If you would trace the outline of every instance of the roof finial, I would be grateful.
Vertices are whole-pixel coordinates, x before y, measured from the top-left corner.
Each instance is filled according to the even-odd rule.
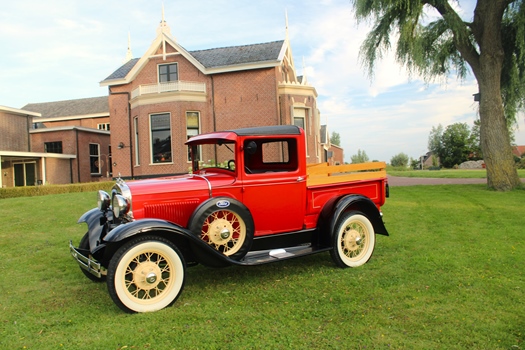
[[[287,41],[289,40],[288,25],[288,20],[287,9],[285,9],[285,37]]]
[[[164,34],[168,36],[168,37],[172,37],[170,28],[165,20],[165,15],[164,6],[164,2],[162,5],[162,17],[159,26],[157,30],[157,35]]]
[[[303,55],[302,60],[302,68],[303,72],[302,81],[301,80],[302,85],[307,85],[307,77],[306,72],[305,59]]]
[[[131,49],[131,43],[130,36],[130,32],[128,32],[128,46],[125,61],[126,62],[131,61],[129,60],[133,59],[133,55]]]

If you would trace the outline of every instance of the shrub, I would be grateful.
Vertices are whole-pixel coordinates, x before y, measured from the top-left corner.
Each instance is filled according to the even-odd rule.
[[[0,199],[19,197],[26,197],[39,196],[53,194],[58,194],[80,192],[92,192],[102,190],[110,191],[114,183],[113,181],[109,181],[105,182],[100,182],[80,183],[61,185],[53,185],[31,186],[18,187],[0,188]]]

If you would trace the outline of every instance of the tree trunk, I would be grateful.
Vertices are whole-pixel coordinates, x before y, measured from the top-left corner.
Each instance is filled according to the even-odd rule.
[[[504,113],[500,84],[504,53],[501,42],[501,16],[504,6],[497,6],[502,0],[479,0],[475,15],[482,17],[484,21],[479,21],[480,25],[477,37],[480,49],[479,66],[479,71],[475,72],[479,87],[480,97],[480,130],[481,146],[487,171],[487,183],[489,187],[499,191],[509,191],[522,185],[516,169],[511,147],[509,133]]]

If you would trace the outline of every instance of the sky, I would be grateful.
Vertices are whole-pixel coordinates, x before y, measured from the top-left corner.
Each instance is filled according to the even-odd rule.
[[[327,124],[329,132],[339,132],[346,162],[360,150],[365,151],[369,159],[389,162],[393,156],[402,152],[415,159],[427,152],[428,138],[432,127],[446,126],[459,122],[472,126],[477,116],[478,103],[471,96],[479,90],[472,76],[461,82],[452,77],[444,81],[428,84],[418,77],[411,76],[388,55],[376,64],[373,78],[369,77],[359,58],[360,46],[370,28],[367,23],[356,23],[350,0],[262,0],[258,1],[236,0],[129,0],[125,1],[111,0],[24,0],[4,2],[0,14],[0,105],[19,109],[29,103],[59,101],[108,95],[107,88],[98,84],[124,63],[130,37],[133,57],[141,57],[155,38],[163,7],[165,18],[177,42],[190,51],[228,46],[253,44],[285,39],[287,13],[288,31],[297,74],[306,76],[310,84],[316,88],[322,124]],[[458,10],[465,19],[472,19],[473,0],[460,1]],[[525,145],[525,117],[521,114],[515,139],[517,145]]]

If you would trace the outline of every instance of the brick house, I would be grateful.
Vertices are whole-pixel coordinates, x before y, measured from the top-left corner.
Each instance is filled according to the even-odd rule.
[[[111,177],[111,157],[110,134],[109,113],[107,96],[63,101],[27,104],[22,109],[37,112],[42,116],[33,117],[33,127],[30,131],[33,152],[39,152],[65,154],[73,154],[77,156],[71,161],[70,173],[67,177],[59,167],[53,167],[57,175],[63,177],[51,183],[65,183],[92,182]]]
[[[108,87],[111,128],[112,159],[114,175],[120,174],[121,178],[141,178],[183,173],[189,171],[188,151],[184,143],[190,136],[213,131],[255,126],[296,124],[304,128],[307,136],[308,163],[316,163],[326,161],[320,140],[319,112],[317,108],[317,92],[307,81],[306,77],[297,75],[287,34],[285,40],[249,45],[226,47],[194,51],[187,51],[172,36],[169,28],[163,18],[157,31],[157,36],[143,56],[128,61],[99,84]]]
[[[33,118],[41,117],[40,113],[7,107],[0,106],[0,130],[2,130],[2,136],[0,140],[0,187],[29,186],[48,183],[71,183],[71,167],[72,161],[76,158],[75,154],[65,152],[61,154],[53,153],[46,153],[43,151],[35,151],[33,148],[34,142],[31,136],[33,124]]]
[[[92,182],[111,177],[111,150],[110,145],[108,97],[98,97],[64,101],[28,104],[21,109],[0,106],[0,126],[3,134],[0,140],[0,187],[27,186],[43,184],[64,184],[80,182]]]

